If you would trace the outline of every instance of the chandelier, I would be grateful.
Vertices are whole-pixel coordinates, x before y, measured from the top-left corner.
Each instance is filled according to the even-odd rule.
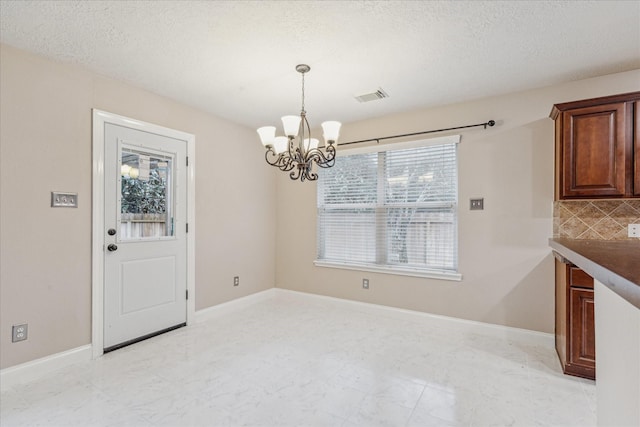
[[[278,168],[282,171],[287,172],[291,171],[289,175],[292,180],[313,181],[318,179],[317,173],[313,172],[313,163],[322,168],[332,167],[335,163],[336,149],[341,123],[336,121],[326,121],[321,124],[325,141],[324,147],[318,147],[319,139],[312,138],[309,124],[306,117],[304,93],[304,74],[310,71],[310,67],[305,64],[296,65],[296,71],[302,74],[302,105],[299,117],[291,115],[281,117],[285,136],[275,136],[276,128],[272,126],[267,126],[256,129],[266,150],[265,159],[267,163]]]

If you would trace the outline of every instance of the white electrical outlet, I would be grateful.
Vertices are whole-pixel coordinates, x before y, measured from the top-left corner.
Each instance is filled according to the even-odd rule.
[[[640,237],[640,224],[628,224],[628,237]]]
[[[25,324],[15,325],[12,326],[12,342],[16,342],[23,341],[27,339],[28,330],[28,326],[25,322]]]

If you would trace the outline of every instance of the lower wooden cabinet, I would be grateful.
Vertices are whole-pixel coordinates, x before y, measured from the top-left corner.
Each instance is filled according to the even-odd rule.
[[[594,305],[594,293],[593,289],[585,289],[569,287],[570,296],[569,329],[570,327],[569,340],[569,352],[568,363],[572,366],[574,371],[590,378],[595,378],[595,350]]]
[[[564,373],[595,380],[595,334],[593,278],[577,267],[569,263],[556,259],[556,347]]]

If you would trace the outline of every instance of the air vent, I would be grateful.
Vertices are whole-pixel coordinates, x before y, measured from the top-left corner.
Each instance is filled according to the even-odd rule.
[[[367,102],[381,99],[388,98],[389,96],[385,91],[380,88],[378,88],[378,89],[372,92],[366,93],[360,95],[356,95],[354,98],[360,102]]]

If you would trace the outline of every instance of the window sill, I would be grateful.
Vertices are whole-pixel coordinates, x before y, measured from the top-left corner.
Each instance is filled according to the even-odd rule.
[[[366,265],[350,264],[346,264],[316,260],[314,263],[315,266],[321,267],[352,270],[372,272],[387,274],[436,279],[454,281],[461,281],[463,276],[459,273],[454,273],[442,271],[427,271],[408,268],[388,267]]]

